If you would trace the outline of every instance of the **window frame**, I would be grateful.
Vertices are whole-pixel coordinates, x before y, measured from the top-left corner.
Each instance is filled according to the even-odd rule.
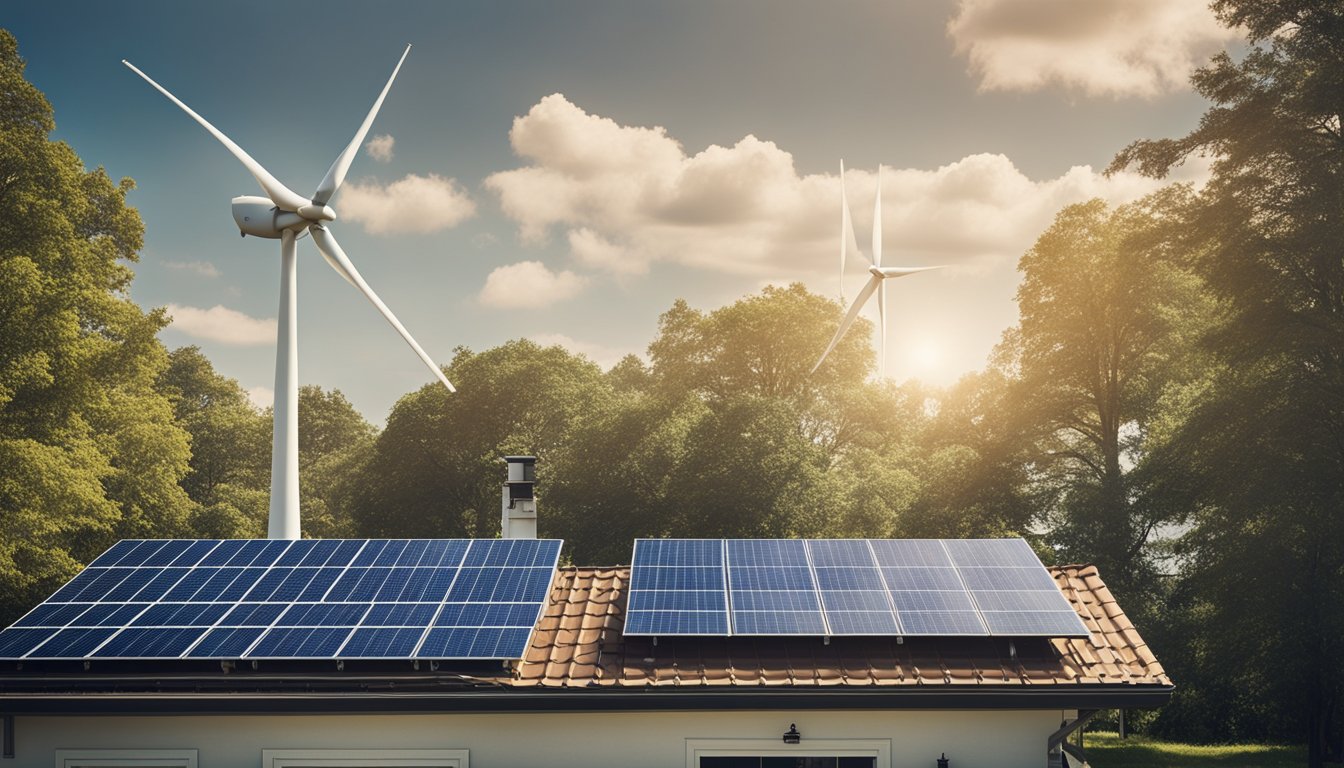
[[[686,751],[686,768],[699,768],[699,758],[704,757],[722,757],[744,756],[751,757],[800,756],[873,757],[876,768],[891,768],[892,744],[891,739],[816,739],[804,737],[799,744],[783,744],[780,738],[770,739],[691,738],[685,739]]]
[[[194,749],[56,749],[55,754],[55,768],[198,768],[198,750]]]
[[[469,768],[469,750],[462,749],[262,749],[262,768],[403,768]]]

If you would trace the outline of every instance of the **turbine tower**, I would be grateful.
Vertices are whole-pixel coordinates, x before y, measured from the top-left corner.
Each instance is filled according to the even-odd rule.
[[[877,185],[871,245],[873,257],[868,260],[870,277],[853,302],[829,344],[811,371],[815,373],[849,328],[868,299],[877,291],[878,297],[880,350],[879,363],[879,376],[884,375],[886,338],[886,287],[885,280],[942,268],[938,266],[926,267],[882,267],[881,165],[878,166]],[[861,254],[853,229],[852,220],[844,184],[844,165],[842,160],[840,171],[842,202],[840,244],[841,292],[843,301],[843,279],[848,250]]]
[[[329,203],[341,185],[410,49],[409,44],[353,139],[338,156],[310,198],[305,198],[286,187],[232,140],[139,69],[123,59],[124,64],[189,115],[218,140],[248,169],[267,196],[241,196],[232,199],[232,214],[242,234],[281,240],[281,283],[277,340],[271,490],[268,535],[270,539],[298,539],[300,528],[297,399],[297,240],[308,233],[327,263],[352,286],[362,292],[451,393],[455,391],[448,379],[357,271],[336,240],[327,224],[337,217]]]

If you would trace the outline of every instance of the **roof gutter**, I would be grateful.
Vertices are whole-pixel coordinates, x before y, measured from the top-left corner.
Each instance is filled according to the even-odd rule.
[[[1075,685],[1013,690],[987,690],[983,687],[876,689],[835,688],[823,690],[725,688],[713,690],[621,689],[576,690],[556,689],[509,690],[491,689],[423,691],[292,692],[164,691],[122,692],[95,691],[33,692],[0,692],[0,714],[300,714],[418,712],[678,710],[827,708],[832,709],[1066,709],[1143,708],[1163,705],[1169,700],[1174,686]]]

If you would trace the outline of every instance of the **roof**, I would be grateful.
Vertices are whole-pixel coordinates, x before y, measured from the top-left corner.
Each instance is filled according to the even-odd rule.
[[[834,637],[829,644],[812,637],[667,637],[655,644],[650,637],[625,637],[622,632],[630,567],[603,568],[568,567],[558,570],[549,603],[514,678],[506,682],[512,686],[559,688],[831,687],[1073,686],[1084,684],[1115,686],[1172,686],[1169,678],[1092,565],[1068,565],[1047,569],[1092,634],[1087,638],[1006,640],[1002,638],[910,638]]]
[[[0,710],[28,714],[115,713],[123,714],[510,711],[688,710],[721,708],[792,709],[809,707],[887,709],[1099,708],[1160,706],[1169,700],[1173,684],[1091,564],[1048,569],[1091,633],[1089,637],[1066,639],[979,637],[834,637],[689,637],[666,638],[627,637],[622,634],[630,567],[557,569],[546,608],[523,659],[514,664],[449,662],[418,663],[331,659],[282,662],[157,661],[21,662],[0,666]]]

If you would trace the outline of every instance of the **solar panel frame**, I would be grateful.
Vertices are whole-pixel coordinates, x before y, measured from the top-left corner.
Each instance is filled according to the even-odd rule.
[[[337,657],[348,644],[359,658],[520,659],[547,603],[562,543],[558,540],[397,540],[126,540],[115,543],[80,574],[0,634],[0,658],[67,659],[114,658],[152,660],[175,658],[299,659]],[[477,564],[471,575],[481,577],[476,591],[464,597],[471,610],[457,615],[457,622],[476,621],[492,624],[450,628],[482,630],[463,648],[492,656],[413,656],[433,629],[454,582],[469,561]],[[344,595],[332,592],[356,561],[371,563]],[[388,625],[390,618],[417,623]],[[380,656],[388,649],[396,649],[398,655]]]

